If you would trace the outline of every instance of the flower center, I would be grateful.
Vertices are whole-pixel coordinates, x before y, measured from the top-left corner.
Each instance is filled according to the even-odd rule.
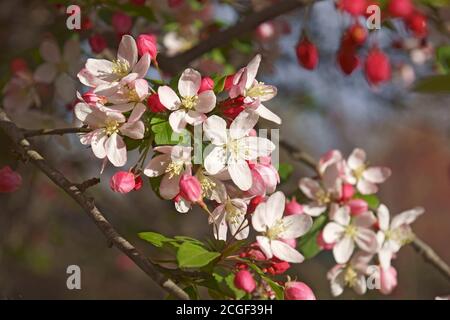
[[[226,203],[225,208],[226,214],[227,212],[226,219],[229,224],[234,224],[236,225],[241,223],[241,221],[239,218],[242,216],[243,212],[233,205],[231,201],[228,200]]]
[[[282,220],[281,219],[277,221],[276,221],[274,225],[267,230],[266,235],[269,239],[273,240],[278,239],[280,234],[285,231],[286,226],[284,224]]]
[[[176,175],[176,176],[180,175],[183,169],[184,164],[183,161],[172,161],[167,167],[165,171],[168,175],[169,173],[169,179]]]
[[[366,169],[366,165],[361,165],[361,166],[354,170],[353,173],[357,180],[360,180],[362,178],[363,174]]]
[[[115,120],[108,120],[106,123],[105,127],[106,133],[109,137],[110,136],[118,131],[119,127],[119,123]]]
[[[113,73],[120,77],[122,77],[126,76],[129,72],[129,67],[130,67],[128,62],[120,59],[118,59],[113,61],[112,70]]]
[[[345,230],[345,235],[351,238],[355,238],[355,237],[357,233],[357,229],[353,224],[352,226],[351,224],[347,226]]]
[[[320,205],[324,205],[329,203],[331,201],[329,193],[323,190],[320,190],[315,193],[316,200]]]
[[[350,266],[346,268],[344,278],[344,284],[351,288],[352,287],[356,284],[357,278],[357,272]]]
[[[182,105],[185,109],[189,110],[194,109],[197,104],[198,100],[198,96],[194,96],[190,97],[186,97],[182,99]]]
[[[140,99],[135,89],[130,89],[128,92],[128,100],[134,102],[140,102]]]
[[[410,228],[408,227],[400,227],[393,230],[391,229],[385,231],[385,236],[386,240],[392,240],[397,242],[403,246],[404,245],[411,243],[414,239],[414,235]]]
[[[252,87],[246,91],[245,96],[251,97],[255,98],[267,95],[273,94],[273,88],[264,84],[263,82],[259,82],[255,84]]]
[[[202,197],[210,198],[212,191],[216,186],[216,182],[215,184],[212,180],[205,176],[201,170],[200,169],[198,174],[197,175],[197,179],[198,177],[201,187],[202,193]]]

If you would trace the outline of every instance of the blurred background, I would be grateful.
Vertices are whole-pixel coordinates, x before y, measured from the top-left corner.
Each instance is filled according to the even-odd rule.
[[[376,88],[368,84],[361,68],[348,77],[344,76],[336,64],[336,52],[339,48],[342,31],[350,22],[350,18],[337,11],[333,1],[320,1],[306,15],[304,10],[296,10],[273,21],[267,38],[266,27],[256,29],[233,51],[215,51],[194,62],[194,66],[209,74],[219,71],[232,72],[244,65],[259,51],[263,54],[263,67],[260,72],[261,81],[278,86],[279,94],[267,105],[284,120],[280,130],[281,137],[316,157],[335,147],[348,155],[356,146],[365,149],[371,164],[387,165],[393,172],[391,178],[381,186],[380,198],[394,214],[416,206],[423,206],[427,211],[413,226],[415,233],[433,247],[446,262],[450,262],[450,95],[437,93],[423,94],[410,90],[415,78],[425,77],[436,72],[433,51],[436,46],[450,43],[448,34],[430,24],[428,42],[412,49],[399,50],[391,47],[393,31],[382,29],[377,35],[377,42],[390,55],[394,68],[393,81]],[[0,194],[0,299],[142,299],[165,298],[165,293],[116,248],[109,248],[102,234],[78,206],[41,173],[17,160],[6,137],[0,131],[0,166],[9,165],[23,176],[23,185],[16,193]],[[202,212],[195,210],[186,215],[176,213],[171,202],[159,200],[146,182],[141,190],[124,195],[111,192],[108,181],[114,170],[107,168],[99,185],[88,191],[95,197],[97,205],[116,228],[121,233],[146,254],[156,256],[154,249],[138,238],[137,233],[143,231],[157,231],[167,235],[184,235],[202,239],[210,236],[210,228]],[[21,56],[33,67],[39,64],[38,49],[42,40],[50,36],[63,43],[69,31],[65,27],[64,3],[56,1],[8,1],[0,1],[1,88],[11,79],[10,62]],[[147,1],[144,5],[177,25],[171,29],[157,17],[156,22],[147,26],[140,17],[133,16],[133,34],[144,31],[159,32],[162,36],[175,29],[181,35],[185,27],[202,21],[202,35],[196,34],[197,39],[212,35],[217,29],[204,27],[210,22],[219,20],[225,26],[236,22],[243,15],[256,10],[268,1],[200,1],[201,7],[192,6],[193,0],[174,8],[161,1]],[[360,297],[348,289],[340,299],[433,299],[437,296],[450,294],[449,281],[422,259],[410,246],[405,246],[393,263],[399,273],[399,284],[391,296],[383,296],[374,291]],[[99,175],[101,163],[91,152],[80,144],[77,136],[33,138],[36,146],[47,159],[73,181],[80,182]],[[55,128],[73,125],[71,103],[52,96],[51,88],[43,86],[36,89],[43,98],[39,107],[22,112],[12,110],[12,118],[26,128]],[[316,258],[295,266],[289,271],[312,288],[320,300],[331,298],[326,272],[334,265],[331,253],[323,252]],[[314,71],[308,71],[298,65],[295,48],[304,29],[320,51],[320,63]],[[288,194],[296,190],[299,177],[314,175],[309,169],[296,163],[281,149],[280,160],[295,167],[294,173],[280,188]],[[106,34],[114,52],[117,42],[108,27],[98,22],[99,17],[109,17],[96,7],[86,11],[97,31]],[[73,264],[81,267],[82,289],[69,291],[66,287],[66,267]],[[438,9],[444,22],[450,20],[450,11],[447,5]],[[91,51],[85,39],[81,42],[83,61]],[[160,51],[179,50],[162,41]],[[82,38],[89,28],[76,35]]]

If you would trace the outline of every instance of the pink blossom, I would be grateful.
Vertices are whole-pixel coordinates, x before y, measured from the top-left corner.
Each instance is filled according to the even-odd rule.
[[[287,300],[316,300],[316,298],[313,292],[310,287],[305,284],[306,283],[295,281],[290,281],[285,284],[285,288],[284,293],[286,301]]]
[[[111,22],[112,25],[117,34],[122,35],[126,34],[127,33],[131,30],[133,21],[132,21],[131,17],[121,12],[117,12],[113,14]]]
[[[202,200],[202,191],[201,186],[199,181],[196,177],[189,174],[183,174],[181,177],[179,184],[180,190],[180,195],[186,200],[194,203]]]
[[[288,216],[290,215],[303,214],[303,206],[297,202],[296,198],[294,197],[292,197],[292,199],[286,203],[284,215]]]
[[[136,185],[135,181],[135,177],[133,173],[126,171],[119,171],[112,176],[110,182],[110,187],[113,191],[124,194],[129,192],[133,190],[134,189]]]
[[[352,184],[344,183],[342,186],[342,195],[340,200],[345,201],[347,201],[351,199],[355,194],[355,189]]]
[[[154,60],[155,60],[157,56],[157,43],[156,36],[152,34],[142,34],[138,36],[137,41],[137,46],[139,55],[142,56],[146,53],[148,53],[153,61]]]
[[[234,281],[234,285],[239,289],[243,290],[248,293],[250,293],[254,291],[256,287],[256,283],[254,279],[252,274],[247,270],[239,270],[235,275]]]
[[[157,113],[162,112],[163,112],[167,109],[161,104],[159,97],[157,93],[154,93],[149,96],[147,100],[147,105],[151,112]]]
[[[106,50],[107,44],[106,39],[101,35],[99,34],[95,34],[88,38],[89,44],[93,52],[97,54],[101,53],[105,48]]]
[[[323,238],[323,229],[322,232],[321,230],[317,236],[316,240],[319,247],[324,250],[332,250],[335,244],[336,243],[326,243],[324,239]]]
[[[347,205],[348,205],[350,209],[350,213],[354,216],[359,215],[363,213],[368,211],[368,204],[365,200],[361,199],[353,199],[349,201],[348,201]]]
[[[0,193],[9,193],[17,191],[20,187],[22,183],[22,178],[20,174],[14,171],[8,166],[4,166],[0,171]]]
[[[214,80],[209,77],[202,77],[201,83],[200,86],[198,93],[209,90],[213,90],[214,88]]]
[[[395,268],[391,266],[387,269],[386,270],[380,267],[380,292],[385,295],[389,294],[394,290],[397,285],[397,272]]]

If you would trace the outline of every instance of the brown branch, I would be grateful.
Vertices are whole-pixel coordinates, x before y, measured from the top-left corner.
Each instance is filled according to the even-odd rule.
[[[431,247],[422,240],[416,236],[411,244],[414,249],[428,262],[434,266],[450,281],[450,268],[437,254]]]
[[[33,130],[21,129],[23,136],[26,138],[38,136],[49,135],[60,135],[76,133],[86,133],[92,131],[91,129],[82,127],[73,127],[75,128],[71,128],[49,129],[41,129]]]
[[[433,266],[440,272],[450,281],[450,268],[446,262],[441,258],[437,254],[431,247],[422,240],[416,236],[411,244],[416,251],[429,263]],[[317,172],[316,162],[312,156],[292,145],[284,141],[280,140],[280,146],[286,150],[294,159],[303,163]]]
[[[160,68],[168,73],[175,74],[185,68],[192,61],[204,54],[215,48],[221,47],[227,44],[234,39],[240,38],[256,28],[259,25],[264,22],[275,18],[290,11],[307,6],[318,1],[316,0],[282,0],[267,8],[249,15],[241,21],[229,28],[222,31],[213,33],[208,39],[202,41],[191,49],[172,57],[168,57],[161,55],[158,58]]]
[[[0,127],[12,141],[17,152],[21,155],[23,159],[28,160],[47,176],[81,206],[86,213],[94,222],[103,234],[109,243],[115,246],[126,255],[142,270],[153,280],[161,286],[166,291],[179,299],[188,300],[189,296],[171,280],[165,276],[161,274],[153,264],[129,242],[118,233],[95,205],[93,200],[84,194],[77,185],[71,182],[60,172],[51,166],[31,145],[25,138],[23,132],[9,119],[4,111],[0,107]]]

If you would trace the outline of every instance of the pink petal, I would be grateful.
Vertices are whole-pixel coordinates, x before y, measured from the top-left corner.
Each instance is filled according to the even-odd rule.
[[[274,256],[281,260],[293,263],[300,263],[304,261],[304,258],[302,254],[287,244],[281,241],[276,240],[272,240],[270,244],[271,246],[272,252]]]
[[[357,148],[353,150],[353,151],[349,157],[347,163],[350,168],[354,170],[358,169],[359,168],[365,164],[366,158],[366,154],[364,150]]]
[[[337,263],[342,264],[346,263],[350,258],[354,250],[355,246],[353,239],[349,237],[345,236],[342,239],[336,243],[333,248],[333,254],[335,259]]]
[[[191,97],[196,96],[201,84],[201,76],[199,72],[193,69],[189,68],[182,73],[178,83],[178,88],[179,92],[182,97]]]
[[[158,96],[160,100],[161,104],[169,110],[173,111],[179,109],[181,101],[175,92],[175,91],[168,86],[163,86],[158,88]]]
[[[118,58],[129,63],[130,69],[134,67],[137,61],[138,54],[137,49],[136,43],[133,37],[132,37],[128,35],[124,35],[121,40],[120,45],[119,43],[118,55],[117,53]]]
[[[204,91],[198,95],[198,101],[196,106],[195,107],[196,111],[202,112],[203,113],[207,113],[211,111],[215,108],[216,104],[216,97],[213,91],[211,90],[208,90]]]
[[[363,172],[363,175],[364,179],[370,182],[375,183],[383,183],[391,175],[391,171],[389,168],[383,167],[370,167]]]
[[[186,112],[183,110],[178,110],[173,112],[172,112],[169,117],[169,123],[172,129],[175,133],[181,133],[186,126],[186,119],[185,121],[186,116]]]

